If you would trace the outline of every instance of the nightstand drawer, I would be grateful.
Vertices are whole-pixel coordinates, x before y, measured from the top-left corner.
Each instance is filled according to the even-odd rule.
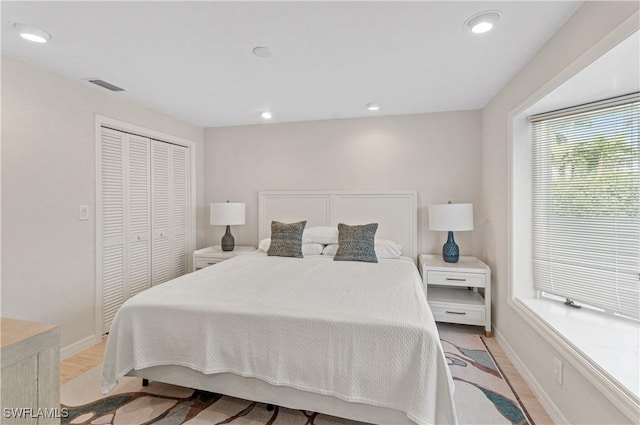
[[[484,324],[486,317],[486,309],[483,307],[475,307],[463,305],[448,305],[444,303],[433,302],[429,302],[430,307],[436,321],[452,323],[471,324]]]
[[[197,269],[201,269],[220,262],[224,260],[223,258],[198,258],[195,260],[195,264],[194,268]]]
[[[427,284],[439,285],[456,286],[479,287],[485,287],[485,283],[486,275],[482,273],[471,273],[451,271],[452,272],[444,271],[433,271],[429,270],[427,273]]]

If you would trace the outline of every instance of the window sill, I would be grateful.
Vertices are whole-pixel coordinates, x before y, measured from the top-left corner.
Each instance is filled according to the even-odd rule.
[[[640,375],[639,353],[640,341],[640,326],[632,321],[617,318],[586,309],[573,309],[553,300],[530,298],[515,298],[512,304],[520,314],[525,316],[538,332],[563,354],[583,375],[603,391],[606,396],[624,411],[636,417],[640,400],[640,383],[638,379]]]

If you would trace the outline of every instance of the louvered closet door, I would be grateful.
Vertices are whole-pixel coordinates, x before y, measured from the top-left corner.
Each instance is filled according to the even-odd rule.
[[[190,157],[188,148],[101,127],[99,144],[100,182],[99,190],[101,218],[99,232],[101,240],[99,267],[102,296],[102,315],[103,332],[108,332],[117,311],[125,300],[152,286],[187,273],[189,253],[190,187]]]
[[[152,280],[153,286],[187,273],[188,269],[189,242],[188,238],[189,222],[189,157],[187,148],[153,140],[151,146],[152,217],[153,229],[152,236],[153,240],[152,249]]]
[[[125,134],[102,128],[100,141],[101,215],[101,227],[99,235],[102,239],[101,248],[101,261],[100,268],[102,287],[102,313],[103,331],[107,332],[118,309],[124,301],[125,255],[125,182],[124,168],[125,148]]]
[[[150,190],[149,161],[150,139],[132,135],[109,129],[102,128],[100,145],[101,209],[101,225],[102,251],[100,268],[102,289],[102,315],[103,331],[107,333],[117,311],[125,300],[151,286],[150,201]]]
[[[152,204],[152,285],[156,285],[170,280],[172,276],[171,269],[170,234],[170,182],[171,178],[170,174],[171,144],[151,140],[151,164]]]
[[[125,297],[135,295],[151,286],[151,259],[150,218],[150,139],[128,134],[128,158],[127,205],[128,219],[127,262],[128,288],[125,286]],[[126,289],[130,290],[127,295]]]
[[[188,200],[188,149],[184,147],[171,145],[171,197],[172,201],[170,206],[171,234],[171,279],[180,276],[188,272],[188,214],[189,209]]]

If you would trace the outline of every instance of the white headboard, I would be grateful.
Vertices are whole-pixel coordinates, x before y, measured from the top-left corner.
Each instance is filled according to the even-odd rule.
[[[335,226],[339,223],[354,225],[359,224],[378,223],[377,238],[394,240],[402,245],[404,256],[417,259],[417,191],[403,190],[399,191],[372,192],[350,191],[259,191],[259,240],[270,237],[271,220],[286,222],[308,221],[306,227],[317,226]]]

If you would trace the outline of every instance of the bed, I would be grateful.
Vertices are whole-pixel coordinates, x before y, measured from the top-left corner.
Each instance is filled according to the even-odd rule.
[[[103,391],[108,392],[124,374],[287,407],[314,411],[365,422],[399,424],[456,423],[452,382],[433,318],[424,296],[416,266],[416,193],[412,191],[388,192],[260,192],[259,197],[259,238],[268,237],[271,220],[290,222],[306,218],[311,226],[334,226],[338,223],[379,223],[379,237],[396,240],[403,245],[403,256],[395,259],[381,259],[376,264],[334,260],[327,255],[310,255],[303,258],[270,257],[261,252],[243,255],[152,288],[127,301],[119,311],[111,327],[103,368]]]

